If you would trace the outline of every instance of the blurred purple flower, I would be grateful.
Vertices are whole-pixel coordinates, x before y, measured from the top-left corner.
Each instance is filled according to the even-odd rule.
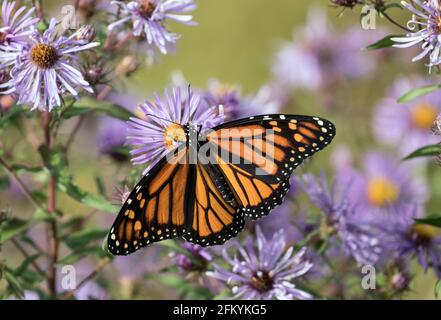
[[[400,162],[387,155],[376,152],[371,152],[364,155],[363,171],[359,171],[354,168],[347,168],[338,172],[337,177],[338,183],[348,186],[347,196],[351,201],[355,207],[357,218],[361,221],[373,221],[377,222],[388,218],[396,213],[401,214],[406,211],[409,205],[417,207],[417,211],[421,214],[425,202],[427,198],[426,187],[420,180],[411,176],[409,165]]]
[[[109,299],[109,297],[106,290],[100,286],[95,282],[87,282],[87,283],[75,292],[75,298],[78,300],[105,300]]]
[[[29,38],[33,43],[22,46],[16,53],[17,64],[12,68],[10,81],[0,85],[0,89],[4,89],[3,94],[18,93],[18,104],[29,104],[33,105],[32,110],[37,108],[50,111],[56,106],[60,106],[62,103],[61,95],[68,91],[72,96],[77,97],[79,92],[74,88],[80,88],[90,92],[94,92],[78,69],[78,52],[84,51],[100,45],[96,42],[90,43],[84,40],[76,40],[77,31],[68,37],[62,35],[57,37],[57,26],[59,22],[52,18],[47,30],[43,34],[35,33]]]
[[[127,3],[119,1],[112,1],[112,4],[119,6],[125,16],[107,27],[111,31],[130,20],[132,21],[132,32],[134,36],[145,36],[149,45],[153,44],[165,55],[176,43],[180,36],[167,30],[164,25],[167,19],[179,22],[188,25],[197,25],[192,20],[193,16],[181,14],[192,11],[196,8],[196,4],[191,0],[138,0]]]
[[[99,119],[98,130],[98,137],[97,141],[99,153],[102,155],[108,155],[117,160],[125,160],[126,158],[123,153],[118,151],[125,146],[127,125],[124,121],[106,116]],[[110,101],[132,111],[138,104],[137,99],[134,98],[133,94],[118,94],[112,93],[107,96],[106,100]]]
[[[373,127],[374,133],[378,141],[397,147],[402,157],[406,156],[417,149],[427,145],[439,142],[439,139],[431,133],[431,129],[436,118],[437,114],[441,112],[441,98],[438,92],[431,93],[415,99],[404,104],[399,104],[396,99],[410,90],[428,84],[421,80],[410,81],[407,79],[401,79],[396,81],[390,95],[386,98],[380,101],[374,113],[373,122]]]
[[[164,156],[170,151],[186,141],[185,131],[183,126],[191,121],[195,125],[201,125],[203,131],[211,128],[223,122],[224,117],[216,112],[218,108],[204,108],[204,104],[201,103],[201,96],[190,91],[188,94],[182,94],[180,88],[173,88],[172,92],[165,90],[163,99],[159,95],[155,95],[153,102],[147,101],[139,107],[145,119],[137,118],[132,118],[128,123],[129,128],[128,130],[127,143],[135,148],[131,151],[132,157],[133,164],[139,164],[150,163],[144,172],[146,172]]]
[[[26,44],[25,38],[31,35],[35,30],[36,25],[40,19],[31,17],[36,9],[34,8],[28,9],[23,6],[17,9],[14,14],[15,1],[4,0],[2,4],[1,13],[2,18],[0,28],[0,66],[8,66],[14,64],[15,60],[15,50],[11,50],[11,47],[18,48],[21,46]]]
[[[441,15],[440,4],[438,0],[432,0],[426,1],[414,0],[411,4],[401,0],[401,4],[412,13],[412,19],[408,21],[407,25],[410,30],[410,32],[403,37],[393,37],[392,40],[397,43],[393,47],[402,48],[407,48],[416,45],[421,46],[422,52],[420,53],[411,60],[414,62],[420,60],[429,55],[429,62],[428,67],[432,67],[441,64],[441,59],[440,55],[441,43],[439,38],[440,34],[440,25]]]
[[[438,278],[441,278],[441,234],[439,229],[428,225],[420,224],[416,224],[414,219],[419,218],[419,214],[415,207],[409,206],[406,212],[396,216],[387,223],[382,225],[382,229],[385,233],[384,242],[387,248],[396,260],[400,261],[406,258],[412,257],[416,257],[420,265],[427,271],[430,266],[433,269]]]
[[[304,275],[311,269],[312,265],[306,258],[306,248],[303,248],[293,255],[293,246],[286,250],[285,233],[281,230],[274,234],[271,240],[266,239],[258,226],[256,229],[256,240],[249,237],[246,241],[243,247],[236,243],[235,247],[239,254],[233,258],[229,256],[226,250],[224,250],[224,258],[232,267],[232,271],[226,270],[214,263],[215,272],[206,272],[208,276],[215,278],[229,285],[234,285],[232,289],[235,298],[252,299],[270,300],[274,298],[279,299],[312,299],[311,294],[297,288],[291,281]],[[255,242],[257,245],[257,252],[254,246]]]
[[[356,79],[367,75],[376,68],[376,60],[359,50],[367,45],[371,38],[377,37],[378,33],[365,33],[359,28],[354,28],[340,35],[333,30],[327,19],[325,11],[320,8],[313,8],[309,13],[306,27],[297,31],[292,42],[284,43],[276,55],[273,67],[273,72],[278,82],[285,86],[314,90],[327,85],[334,84],[336,80],[347,79]]]
[[[222,106],[225,114],[225,119],[229,121],[260,114],[269,114],[279,112],[282,106],[287,102],[288,98],[285,89],[273,84],[267,84],[263,86],[255,93],[245,96],[244,97],[239,86],[222,83],[217,80],[213,79],[208,82],[208,89],[202,93],[206,102],[210,106]]]
[[[308,174],[303,176],[300,186],[309,197],[312,203],[321,210],[325,217],[321,232],[326,236],[331,236],[336,233],[342,241],[345,253],[351,256],[360,264],[376,264],[379,260],[382,250],[379,239],[375,235],[375,229],[373,225],[367,224],[361,224],[355,218],[355,206],[352,200],[349,196],[350,185],[339,185],[338,190],[335,183],[329,186],[323,174],[319,180]]]

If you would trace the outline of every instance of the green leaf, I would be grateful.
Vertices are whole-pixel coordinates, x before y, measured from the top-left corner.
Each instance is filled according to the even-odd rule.
[[[428,94],[440,88],[441,88],[441,84],[433,84],[435,85],[430,85],[410,90],[399,98],[398,101],[400,103],[406,103],[411,101],[417,98],[418,97]]]
[[[52,175],[56,177],[58,190],[62,191],[75,200],[85,205],[96,209],[114,213],[116,209],[107,199],[99,195],[94,195],[74,184],[72,177],[68,171],[66,155],[64,150],[60,145],[52,150],[49,150],[45,147],[41,147],[40,150],[45,166],[49,169]]]
[[[6,281],[8,285],[8,289],[16,296],[21,299],[25,298],[24,297],[24,290],[21,284],[18,279],[14,276],[12,270],[7,267],[6,267],[3,273],[4,278]]]
[[[27,111],[25,108],[20,105],[15,105],[17,106],[14,106],[4,115],[0,117],[0,129],[2,129],[11,121],[21,114]]]
[[[3,243],[21,233],[30,227],[31,223],[30,220],[23,220],[16,218],[10,218],[12,219],[7,219],[4,223],[3,221],[2,227],[0,231],[0,243]]]
[[[11,165],[11,170],[19,174],[26,172],[29,173],[39,173],[44,171],[44,168],[40,166],[32,166],[34,167],[24,165],[22,164],[13,164],[15,165]]]
[[[415,219],[416,223],[421,224],[429,225],[432,226],[436,227],[441,228],[441,216],[435,216],[431,217],[422,219]]]
[[[71,179],[60,179],[57,184],[59,190],[65,193],[77,201],[91,208],[113,213],[117,213],[117,208],[110,203],[107,199],[103,197],[98,195],[94,195],[84,190],[72,182]]]
[[[176,289],[184,297],[190,299],[213,299],[213,294],[208,289],[195,285],[187,280],[176,274],[157,274],[150,279],[155,280],[168,287]]]
[[[96,112],[103,113],[111,117],[119,119],[125,121],[129,120],[129,118],[135,115],[123,107],[119,105],[105,101],[100,101],[90,98],[86,97],[81,99],[73,106],[64,112],[63,117],[67,119],[77,116],[86,114],[92,112]]]
[[[98,192],[101,196],[105,196],[106,194],[106,190],[105,185],[102,179],[99,175],[95,175],[94,180],[95,180],[95,184]]]
[[[440,144],[436,144],[434,145],[429,145],[421,148],[413,152],[409,155],[405,157],[405,158],[401,160],[404,161],[416,158],[423,157],[432,157],[440,155],[441,151],[441,146]]]
[[[108,231],[107,230],[97,229],[90,229],[88,230],[83,230],[75,233],[65,238],[64,241],[68,247],[74,250],[80,249],[88,245],[94,241],[100,240],[107,235]]]
[[[74,251],[68,255],[64,257],[57,262],[58,265],[63,265],[74,264],[80,260],[86,257],[95,256],[99,258],[114,258],[109,253],[102,250],[101,246],[93,246],[89,247],[83,248],[80,250]]]
[[[390,47],[394,45],[396,43],[391,39],[398,36],[395,35],[389,35],[370,45],[364,48],[363,51],[372,51],[376,50]]]
[[[441,280],[438,280],[438,281],[435,286],[434,290],[435,298],[437,299],[439,298],[439,294],[441,290]]]

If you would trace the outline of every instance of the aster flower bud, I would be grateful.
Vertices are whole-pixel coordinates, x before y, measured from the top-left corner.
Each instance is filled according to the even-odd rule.
[[[81,26],[77,33],[76,38],[76,39],[80,41],[83,40],[89,42],[90,42],[94,39],[96,35],[96,31],[95,28],[90,25],[83,25],[85,26]]]
[[[129,55],[124,57],[118,65],[117,64],[116,71],[117,75],[122,76],[129,76],[139,68],[140,63],[137,57],[132,55]]]
[[[364,1],[356,0],[331,0],[331,2],[334,6],[345,7],[352,8],[356,5],[358,4],[362,4],[363,2]]]
[[[437,117],[433,125],[432,129],[434,134],[437,135],[441,135],[441,112]]]
[[[396,272],[392,277],[390,281],[391,286],[395,292],[401,292],[405,290],[409,287],[410,281],[411,280],[408,274],[403,272]]]

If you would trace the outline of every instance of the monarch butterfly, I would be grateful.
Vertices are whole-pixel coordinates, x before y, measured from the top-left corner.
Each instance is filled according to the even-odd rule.
[[[181,146],[176,148],[158,162],[138,183],[128,197],[109,232],[107,244],[109,251],[115,255],[126,255],[152,243],[167,239],[179,237],[202,246],[219,245],[235,236],[243,229],[245,217],[255,220],[267,215],[272,209],[280,204],[290,188],[289,180],[291,173],[306,159],[329,144],[335,135],[335,127],[331,122],[318,117],[274,114],[250,117],[222,124],[202,134],[200,128],[190,123],[181,127],[185,133]]]

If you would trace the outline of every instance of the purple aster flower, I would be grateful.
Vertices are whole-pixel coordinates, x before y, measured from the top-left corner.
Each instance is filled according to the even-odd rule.
[[[30,36],[34,31],[34,29],[39,20],[38,18],[33,18],[32,16],[35,10],[34,8],[28,9],[23,6],[18,9],[14,12],[16,2],[14,1],[4,0],[2,4],[1,13],[2,18],[0,28],[0,50],[7,46],[14,46],[26,43],[26,37]]]
[[[191,121],[195,125],[200,125],[202,132],[224,122],[224,116],[218,113],[218,107],[213,107],[207,108],[201,101],[201,96],[190,91],[187,93],[181,93],[179,86],[171,91],[165,90],[163,98],[156,94],[153,101],[146,101],[138,107],[144,118],[132,118],[128,123],[129,128],[128,130],[127,143],[135,147],[131,152],[133,157],[131,161],[135,164],[139,164],[150,163],[144,172],[146,172],[164,156],[171,150],[177,147],[186,141],[185,131],[183,126]]]
[[[215,272],[206,272],[208,276],[215,278],[229,285],[233,286],[232,291],[235,298],[268,300],[275,299],[310,299],[313,297],[308,293],[299,289],[293,284],[293,280],[306,274],[312,268],[312,264],[306,259],[306,248],[303,248],[293,255],[293,246],[286,250],[286,244],[284,232],[280,230],[269,240],[264,236],[259,227],[256,227],[256,240],[249,237],[243,247],[236,243],[235,247],[239,254],[232,259],[224,249],[224,258],[232,267],[232,271],[226,270],[214,263]],[[255,242],[257,249],[253,246]]]
[[[419,217],[419,213],[415,207],[409,206],[406,213],[402,213],[401,215],[397,215],[387,223],[381,226],[386,234],[384,238],[384,243],[395,259],[399,261],[408,257],[416,257],[420,265],[427,271],[429,267],[433,269],[438,278],[441,278],[441,234],[438,228],[427,225],[415,223],[414,219]]]
[[[341,185],[338,190],[335,183],[329,186],[324,175],[318,180],[311,175],[304,175],[302,180],[301,187],[309,197],[312,203],[321,210],[325,217],[321,227],[321,232],[325,237],[336,234],[342,242],[345,254],[352,256],[359,264],[376,264],[379,260],[383,250],[379,240],[375,234],[374,226],[366,223],[360,223],[355,218],[355,205],[351,203],[348,191],[351,187],[350,185]]]
[[[310,90],[315,90],[321,87],[334,85],[336,80],[356,79],[367,75],[376,68],[376,61],[370,56],[364,53],[360,49],[366,46],[370,40],[377,36],[380,32],[363,33],[359,28],[354,28],[340,35],[334,31],[327,20],[324,10],[320,8],[314,8],[309,13],[306,27],[295,32],[294,40],[283,44],[276,54],[273,68],[273,72],[278,82],[285,86]]]
[[[374,112],[373,123],[373,130],[377,140],[398,148],[401,157],[406,156],[417,149],[427,145],[439,142],[439,139],[432,134],[431,129],[436,118],[437,114],[441,112],[441,99],[438,92],[431,93],[417,98],[404,104],[399,104],[396,99],[412,89],[428,84],[423,81],[418,79],[411,81],[407,79],[401,79],[396,81],[388,97],[380,101]]]
[[[112,3],[118,5],[124,14],[123,18],[109,25],[109,30],[112,30],[128,21],[132,20],[132,32],[134,36],[145,36],[149,45],[155,45],[165,55],[180,37],[178,35],[167,30],[164,24],[167,19],[179,22],[188,25],[197,25],[192,20],[193,16],[182,14],[192,11],[196,8],[196,4],[191,0],[139,0],[126,3],[119,1],[113,1]]]
[[[206,271],[209,264],[213,259],[213,257],[208,251],[208,250],[198,245],[189,243],[183,243],[182,246],[186,253],[177,253],[173,255],[176,261],[178,267],[182,270],[186,272],[193,273],[198,273]]]
[[[425,184],[411,175],[411,169],[409,164],[401,163],[393,158],[383,154],[375,152],[369,152],[364,157],[363,170],[359,171],[353,168],[346,168],[338,172],[337,177],[338,182],[344,185],[350,185],[347,195],[356,206],[357,218],[363,221],[373,221],[378,222],[388,218],[396,213],[401,214],[406,211],[409,205],[416,206],[421,215],[427,196]]]
[[[393,47],[402,48],[407,48],[416,45],[420,45],[422,51],[411,60],[414,62],[429,56],[429,67],[435,66],[441,63],[440,51],[441,45],[439,38],[441,34],[441,13],[439,1],[435,0],[426,1],[414,0],[411,4],[401,0],[401,4],[410,11],[412,12],[412,19],[408,21],[407,27],[412,31],[402,37],[393,37],[392,40],[397,43]]]
[[[76,40],[77,32],[68,37],[56,35],[56,28],[59,23],[54,19],[52,19],[47,30],[43,34],[35,33],[30,37],[31,43],[26,45],[22,46],[16,57],[17,61],[16,65],[11,69],[11,80],[4,84],[0,84],[0,89],[7,88],[4,94],[15,93],[18,95],[18,104],[31,104],[33,109],[47,110],[51,111],[54,107],[62,105],[62,95],[67,92],[76,98],[78,95],[77,89],[80,88],[90,92],[94,92],[78,69],[78,52],[87,50],[94,47],[99,46],[96,42],[90,43],[84,40]]]

